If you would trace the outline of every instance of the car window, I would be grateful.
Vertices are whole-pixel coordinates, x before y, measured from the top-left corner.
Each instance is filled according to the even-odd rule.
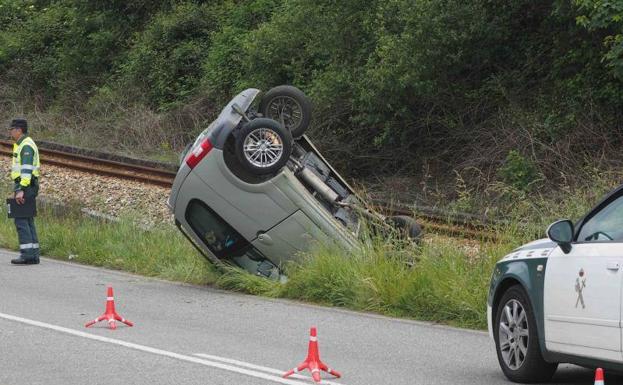
[[[219,258],[231,258],[241,256],[246,252],[250,243],[245,239],[224,220],[204,203],[198,200],[192,200],[188,205],[186,211],[186,219],[195,233],[200,237],[214,255]]]
[[[577,241],[582,242],[609,241],[623,241],[623,195],[613,201],[588,220],[582,227],[578,235]]]

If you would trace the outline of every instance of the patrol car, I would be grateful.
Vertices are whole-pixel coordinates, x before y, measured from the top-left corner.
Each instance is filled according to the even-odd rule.
[[[551,379],[559,363],[571,363],[588,367],[602,367],[623,372],[622,330],[623,242],[623,184],[609,194],[576,224],[567,219],[552,223],[547,230],[547,238],[529,243],[513,251],[496,264],[490,284],[487,318],[490,336],[494,339],[499,364],[506,377],[515,382],[526,383],[542,383]]]

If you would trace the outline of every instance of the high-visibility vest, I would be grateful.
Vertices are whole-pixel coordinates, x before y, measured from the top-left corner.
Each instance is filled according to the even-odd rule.
[[[30,185],[32,176],[39,177],[40,173],[40,165],[38,149],[34,141],[29,137],[25,137],[20,144],[14,143],[13,148],[13,156],[11,174],[11,179],[15,180],[20,177],[20,185],[25,187]],[[33,159],[33,165],[22,165],[21,154],[23,147],[27,145],[29,146],[34,150]]]

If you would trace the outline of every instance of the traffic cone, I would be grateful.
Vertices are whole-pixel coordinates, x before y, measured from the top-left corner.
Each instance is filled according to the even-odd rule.
[[[603,369],[601,368],[597,368],[595,374],[595,380],[594,385],[605,385],[604,378]]]
[[[123,318],[116,313],[115,308],[113,293],[113,289],[110,285],[107,288],[107,299],[105,312],[99,317],[85,324],[85,327],[89,327],[96,323],[104,320],[108,320],[109,328],[115,330],[116,328],[116,321],[120,321],[129,326],[133,326],[132,322]]]
[[[310,340],[308,348],[308,354],[305,360],[296,367],[286,372],[283,376],[283,379],[293,374],[301,371],[307,369],[311,372],[313,380],[318,383],[321,381],[320,374],[320,370],[324,371],[338,378],[342,377],[340,373],[328,367],[320,360],[318,347],[316,327],[311,327],[310,332]]]

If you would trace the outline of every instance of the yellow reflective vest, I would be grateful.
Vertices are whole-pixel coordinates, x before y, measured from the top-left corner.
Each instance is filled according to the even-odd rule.
[[[35,143],[31,138],[26,136],[13,145],[13,153],[11,175],[11,179],[19,183],[20,187],[24,188],[29,186],[33,176],[38,178],[40,174],[40,165],[38,149]],[[26,146],[30,147],[33,153],[29,154],[27,149],[23,151]],[[23,154],[25,158],[21,158]]]

